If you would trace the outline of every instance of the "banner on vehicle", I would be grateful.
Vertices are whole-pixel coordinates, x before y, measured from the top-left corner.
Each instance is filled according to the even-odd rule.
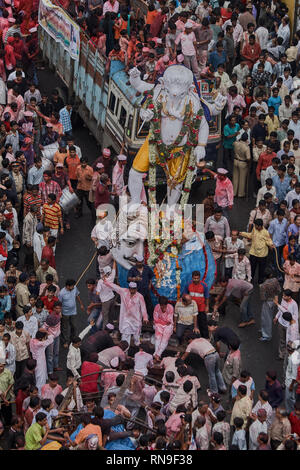
[[[40,0],[39,11],[39,23],[41,27],[45,29],[48,34],[63,45],[64,49],[68,51],[71,57],[76,60],[79,60],[80,44],[80,29],[78,25],[65,13],[63,9],[55,5],[49,0]]]

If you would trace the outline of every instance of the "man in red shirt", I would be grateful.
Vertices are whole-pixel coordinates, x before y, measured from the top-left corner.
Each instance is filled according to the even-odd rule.
[[[209,310],[209,291],[206,283],[200,280],[200,271],[193,271],[192,276],[192,282],[187,286],[187,291],[193,300],[197,303],[198,309],[198,325],[202,338],[209,338],[208,328],[207,323],[207,314]]]
[[[98,385],[98,381],[100,373],[103,368],[97,364],[98,358],[98,353],[91,353],[89,357],[89,361],[83,361],[81,368],[81,378],[80,389],[82,393],[99,393]],[[83,377],[88,374],[92,374],[85,377]]]
[[[109,203],[110,195],[110,191],[109,193],[108,187],[111,183],[109,177],[106,173],[103,173],[100,177],[100,179],[95,192],[95,209],[97,210],[98,206],[102,204],[106,204]]]
[[[53,236],[49,236],[48,240],[47,241],[47,245],[45,246],[44,247],[42,251],[41,259],[46,259],[49,261],[49,265],[53,268],[56,269],[56,265],[54,253],[53,247],[54,249],[56,242],[56,238]]]
[[[300,435],[300,403],[298,400],[295,404],[295,408],[293,412],[291,412],[289,416],[289,420],[291,424],[291,431],[292,433],[296,433],[299,437]]]
[[[259,157],[257,165],[256,172],[257,179],[261,181],[261,185],[264,186],[265,184],[265,177],[266,169],[270,166],[272,165],[272,159],[276,157],[276,153],[273,151],[273,147],[270,145],[268,145],[266,151],[261,153]]]
[[[52,313],[54,309],[54,304],[58,301],[58,297],[55,296],[56,288],[54,285],[50,285],[47,290],[47,295],[42,297],[41,296],[42,303],[43,301],[45,308],[50,312],[48,313]]]

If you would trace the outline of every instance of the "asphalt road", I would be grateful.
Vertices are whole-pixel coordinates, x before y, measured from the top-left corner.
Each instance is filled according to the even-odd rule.
[[[265,380],[265,372],[269,369],[277,370],[279,380],[282,378],[282,362],[276,361],[278,339],[277,332],[275,327],[272,342],[264,343],[258,341],[259,335],[261,304],[259,298],[257,284],[252,295],[251,305],[257,324],[243,329],[236,328],[239,322],[239,308],[233,304],[228,308],[225,318],[221,319],[220,324],[228,326],[238,334],[241,340],[241,350],[243,365],[253,376],[257,390],[264,388]],[[92,227],[89,210],[84,205],[83,217],[76,220],[72,214],[71,219],[71,230],[66,232],[60,239],[57,248],[56,261],[61,287],[63,287],[66,279],[71,278],[78,279],[81,273],[85,269],[94,253],[94,248],[90,238]],[[91,164],[99,155],[99,145],[84,126],[80,125],[74,129],[75,141],[81,148],[83,154]],[[250,200],[240,199],[235,200],[234,206],[230,216],[230,224],[232,229],[246,230],[249,212],[255,206],[255,201],[251,198]],[[59,85],[59,80],[47,70],[40,73],[40,90],[50,92],[52,88]],[[191,194],[192,203],[200,203],[205,196],[208,189],[215,184],[211,181],[196,185]],[[78,285],[83,302],[87,307],[87,294],[85,286],[85,282],[88,277],[95,277],[95,261]],[[208,386],[207,374],[203,364],[198,364],[197,371],[204,392]],[[80,311],[78,306],[77,325],[79,333],[86,325],[87,314]],[[66,361],[66,351],[61,347],[60,358],[61,367],[65,367]],[[60,379],[64,381],[64,373]]]

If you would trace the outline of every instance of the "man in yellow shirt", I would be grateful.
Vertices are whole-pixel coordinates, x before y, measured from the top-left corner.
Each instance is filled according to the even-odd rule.
[[[280,126],[279,120],[277,116],[275,114],[275,107],[273,106],[269,106],[268,110],[268,114],[266,117],[265,122],[267,126],[269,136],[271,133],[272,132],[276,132]]]
[[[237,391],[237,395],[232,411],[230,424],[233,425],[234,423],[234,419],[235,417],[239,417],[243,419],[244,420],[243,429],[246,427],[248,419],[249,418],[252,411],[252,409],[253,403],[251,399],[247,394],[247,387],[244,385],[240,385]]]
[[[263,283],[264,279],[264,274],[266,266],[269,248],[274,249],[274,245],[270,236],[267,230],[263,227],[263,223],[262,219],[254,219],[254,227],[250,233],[246,232],[239,232],[239,235],[246,238],[251,240],[251,247],[249,252],[250,256],[251,271],[252,279],[254,279],[255,272],[258,265],[258,284]]]

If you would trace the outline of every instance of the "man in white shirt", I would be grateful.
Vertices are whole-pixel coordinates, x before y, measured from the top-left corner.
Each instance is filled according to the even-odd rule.
[[[100,279],[97,284],[96,291],[101,301],[102,305],[102,309],[101,309],[103,321],[103,330],[109,322],[109,316],[113,314],[115,303],[115,296],[113,290],[109,287],[104,284],[102,279]],[[110,266],[105,266],[103,269],[103,276],[110,282],[114,282],[116,273],[114,268],[112,270]]]
[[[238,81],[241,83],[243,83],[247,75],[251,74],[250,73],[248,66],[246,61],[242,60],[240,63],[233,68],[233,74],[234,72],[237,76]]]
[[[16,353],[14,345],[10,342],[10,335],[9,333],[5,333],[2,338],[2,340],[5,346],[6,357],[5,366],[8,370],[9,369],[13,376],[15,374],[16,366],[15,362],[16,358]]]
[[[103,13],[104,17],[106,12],[111,12],[118,13],[119,9],[119,2],[116,0],[108,0],[104,3],[103,8]]]
[[[142,345],[139,347],[139,351],[135,354],[134,359],[135,364],[134,368],[134,372],[142,374],[144,376],[148,375],[148,367],[154,366],[153,365],[153,356],[146,351],[146,346]]]
[[[293,206],[292,205],[293,200],[297,200],[300,201],[300,184],[298,181],[295,185],[294,189],[288,192],[285,198],[288,204],[287,209],[290,210],[291,210]]]
[[[268,392],[265,390],[261,390],[258,395],[258,400],[254,407],[253,406],[252,412],[253,414],[257,414],[258,410],[261,409],[265,409],[265,410],[267,414],[267,418],[266,420],[268,428],[269,429],[272,423],[273,419],[273,411],[272,407],[268,401]]]
[[[278,323],[279,335],[279,343],[278,354],[281,359],[285,359],[286,349],[286,330],[289,326],[288,322],[283,319],[282,316],[284,312],[290,312],[294,321],[295,321],[298,326],[298,319],[299,311],[297,303],[292,299],[292,291],[289,289],[285,289],[283,292],[283,296],[280,306],[277,298],[274,298],[274,303],[278,306],[278,311],[274,319],[274,324]]]
[[[258,207],[260,200],[263,200],[266,193],[270,193],[273,197],[273,201],[275,201],[276,197],[276,190],[274,186],[273,185],[272,177],[276,175],[278,173],[273,168],[272,166],[271,166],[267,168],[267,172],[270,167],[273,171],[274,170],[274,174],[270,176],[269,177],[269,172],[265,182],[266,184],[260,188],[257,194],[256,208],[257,207]]]
[[[238,249],[243,248],[244,248],[244,244],[243,240],[239,239],[238,236],[238,231],[234,230],[231,231],[231,235],[230,237],[226,237],[224,241],[224,247],[226,251],[225,254],[225,275],[229,277],[231,277],[234,264],[234,260],[232,256],[233,255],[238,252]]]
[[[91,238],[95,245],[97,249],[104,245],[108,248],[112,239],[114,231],[111,221],[106,219],[107,215],[107,212],[99,211],[101,212],[97,213],[98,221],[94,227],[91,233]]]
[[[0,287],[5,285],[5,274],[4,269],[7,258],[0,255]]]
[[[249,428],[249,450],[257,450],[259,445],[257,440],[258,436],[261,432],[268,434],[268,429],[266,420],[267,416],[266,410],[260,408],[257,412],[257,419],[253,422]]]
[[[300,364],[300,356],[299,351],[300,345],[300,341],[296,340],[287,344],[287,348],[288,358],[287,367],[285,373],[285,407],[288,414],[294,410],[295,398],[295,387],[297,384],[297,374],[298,368]]]
[[[209,383],[209,387],[211,391],[216,393],[220,390],[221,392],[226,391],[226,386],[221,372],[219,366],[219,356],[216,350],[208,340],[204,338],[197,338],[195,334],[191,333],[188,338],[188,345],[185,352],[182,357],[184,361],[190,352],[199,355],[203,360],[208,373]]]
[[[73,338],[73,340],[69,347],[67,358],[67,372],[68,376],[72,376],[76,378],[80,377],[81,357],[81,353],[80,349],[81,341],[86,335],[90,330],[94,324],[94,320],[91,320],[90,324],[80,333],[78,337]]]
[[[300,139],[300,120],[298,119],[298,115],[297,111],[293,111],[292,113],[292,117],[289,123],[288,130],[293,130],[294,132],[294,138]]]
[[[114,364],[110,362],[113,360],[117,360],[117,363],[115,367],[117,367],[120,360],[121,361],[125,361],[126,357],[126,355],[125,351],[128,350],[128,346],[129,346],[127,341],[120,341],[119,345],[104,349],[98,354],[98,360],[101,366],[101,363],[109,367],[114,365]]]
[[[33,315],[31,306],[27,305],[23,306],[23,311],[24,315],[20,316],[17,321],[21,321],[23,323],[24,329],[25,330],[30,334],[31,338],[35,338],[36,334],[38,330],[38,323],[37,319]]]
[[[256,34],[258,38],[261,49],[262,50],[266,50],[267,48],[269,33],[268,29],[264,27],[264,22],[263,20],[259,20],[259,26],[256,31]]]

